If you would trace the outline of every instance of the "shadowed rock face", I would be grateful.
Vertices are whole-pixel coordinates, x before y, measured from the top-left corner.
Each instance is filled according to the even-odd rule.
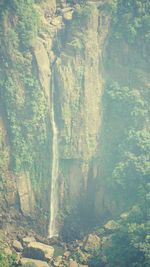
[[[25,257],[38,259],[40,260],[44,260],[49,261],[53,256],[54,252],[54,248],[52,247],[39,242],[30,242],[24,250],[23,252],[23,256]]]

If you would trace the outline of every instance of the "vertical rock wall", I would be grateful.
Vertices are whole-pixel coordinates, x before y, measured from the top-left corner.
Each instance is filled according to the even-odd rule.
[[[57,121],[59,132],[59,154],[60,162],[59,169],[61,198],[60,196],[60,210],[73,210],[76,206],[81,204],[82,198],[88,198],[88,180],[91,162],[96,155],[98,146],[98,137],[101,130],[102,110],[101,100],[103,91],[102,62],[102,56],[104,45],[108,32],[109,21],[107,16],[103,16],[97,7],[96,3],[92,3],[85,6],[77,6],[73,14],[73,19],[69,22],[65,24],[65,28],[60,36],[58,53],[53,70],[53,77],[54,81],[56,98],[55,100]]]

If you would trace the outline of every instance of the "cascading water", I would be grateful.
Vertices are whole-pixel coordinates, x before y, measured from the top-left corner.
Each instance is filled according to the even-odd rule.
[[[51,105],[51,121],[53,137],[52,144],[52,161],[51,180],[51,186],[50,209],[50,214],[49,227],[48,231],[49,237],[58,236],[57,218],[58,210],[58,132],[57,127],[55,122],[54,109],[54,94],[52,89],[52,95],[51,100],[52,98]],[[52,87],[53,89],[53,86]]]

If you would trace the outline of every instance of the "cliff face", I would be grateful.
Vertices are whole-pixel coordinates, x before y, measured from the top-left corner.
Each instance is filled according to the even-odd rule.
[[[108,153],[119,153],[115,149],[118,145],[117,140],[123,133],[120,128],[120,119],[114,120],[116,127],[111,128],[111,119],[109,124],[103,117],[103,108],[102,99],[105,82],[114,80],[123,85],[136,86],[128,68],[125,67],[124,60],[130,59],[133,51],[126,43],[116,43],[107,36],[111,34],[110,22],[111,18],[111,11],[104,9],[101,1],[90,1],[83,4],[67,4],[61,1],[54,1],[45,0],[38,4],[32,1],[28,6],[13,4],[3,5],[4,10],[0,13],[1,19],[1,44],[2,48],[0,52],[1,62],[0,76],[1,80],[0,133],[0,189],[1,209],[5,210],[9,207],[20,210],[23,216],[34,221],[35,227],[43,225],[42,233],[46,233],[48,228],[51,193],[51,180],[55,157],[53,149],[54,135],[52,117],[52,108],[54,113],[55,124],[57,128],[58,160],[57,200],[58,206],[57,223],[61,229],[64,220],[71,215],[74,221],[74,214],[82,213],[83,221],[90,219],[89,209],[93,211],[92,215],[101,219],[116,213],[117,207],[107,179],[111,172],[111,165],[112,157]],[[142,69],[142,63],[139,63],[138,69]],[[127,127],[126,121],[121,127]],[[121,202],[119,210],[124,206]],[[112,134],[112,139],[107,138]],[[145,76],[148,70],[144,70]],[[137,55],[138,51],[133,52]]]
[[[34,15],[40,17],[40,23],[36,18],[34,22],[40,25],[38,30],[33,28],[31,32],[25,32],[25,36],[32,34],[35,29],[35,36],[31,36],[27,41],[22,34],[18,18],[19,7],[15,6],[16,12],[8,5],[8,11],[1,15],[4,43],[12,37],[12,47],[4,48],[6,56],[1,52],[4,63],[0,74],[4,77],[1,90],[3,103],[1,109],[3,113],[0,120],[4,120],[3,115],[5,113],[6,130],[2,122],[1,129],[2,133],[1,138],[1,154],[7,154],[4,178],[8,183],[6,173],[9,172],[8,177],[13,176],[12,182],[15,189],[10,192],[12,201],[6,204],[16,208],[18,204],[23,216],[29,217],[33,220],[39,217],[38,226],[43,220],[46,232],[49,219],[49,202],[51,191],[51,173],[53,162],[53,139],[51,111],[53,101],[55,123],[58,131],[59,168],[58,203],[59,208],[58,219],[59,224],[62,224],[62,215],[69,211],[71,212],[79,204],[82,197],[87,195],[88,177],[91,160],[96,155],[98,137],[101,126],[102,111],[101,100],[103,88],[102,65],[102,56],[104,44],[108,33],[109,18],[98,9],[99,5],[94,2],[84,5],[77,5],[71,6],[64,3],[57,3],[57,11],[55,1],[43,1],[40,5],[28,6],[29,20]],[[23,13],[21,23],[27,23]],[[12,12],[11,20],[7,13]],[[6,139],[10,140],[6,144]]]
[[[72,209],[80,203],[82,197],[87,198],[88,178],[91,161],[96,154],[97,150],[98,138],[99,132],[101,128],[102,112],[102,108],[101,101],[103,88],[102,65],[102,54],[105,40],[108,33],[108,26],[109,22],[107,17],[102,15],[102,14],[94,3],[81,7],[77,7],[74,11],[72,20],[65,24],[65,28],[62,34],[62,39],[60,43],[60,54],[58,55],[53,68],[53,75],[52,77],[56,94],[56,99],[55,103],[56,111],[56,119],[59,131],[59,166],[60,186],[62,195],[60,199],[61,210],[66,209]]]

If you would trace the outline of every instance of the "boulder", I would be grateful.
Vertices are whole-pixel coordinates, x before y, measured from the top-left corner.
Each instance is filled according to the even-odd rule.
[[[100,236],[99,238],[98,236],[94,234],[90,234],[85,238],[84,242],[83,247],[86,252],[92,251],[99,248],[101,244]]]
[[[67,258],[71,255],[70,251],[65,251],[63,255],[65,255],[63,256]]]
[[[45,244],[38,242],[30,242],[24,250],[23,252],[23,256],[25,257],[39,259],[37,260],[42,260],[49,261],[53,256],[54,252],[54,248],[51,246],[49,246]]]
[[[72,260],[70,260],[69,267],[78,267],[78,265],[76,261]]]
[[[37,267],[49,267],[48,263],[44,261],[37,260],[28,258],[21,258],[20,261],[21,266],[22,265],[29,264],[33,264]]]
[[[13,248],[18,252],[22,252],[23,251],[23,247],[21,243],[17,240],[14,240],[13,243]]]
[[[22,237],[22,242],[26,245],[27,245],[32,242],[35,242],[35,238],[32,236],[27,236],[23,238]]]
[[[62,256],[58,256],[54,261],[53,265],[57,267],[59,267],[62,262]]]

